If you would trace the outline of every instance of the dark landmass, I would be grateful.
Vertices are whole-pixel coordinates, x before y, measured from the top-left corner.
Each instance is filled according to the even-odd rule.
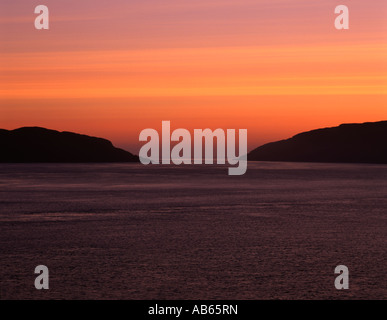
[[[13,130],[8,130],[0,129],[0,162],[5,163],[43,162],[66,163],[91,162],[139,162],[138,157],[122,149],[115,148],[110,141],[100,138],[68,132],[61,132],[38,127],[24,127]]]
[[[289,139],[266,144],[251,151],[248,155],[248,160],[255,161],[278,161],[301,162],[325,162],[348,163],[372,163],[387,164],[387,121],[358,124],[343,124],[337,127],[319,129],[298,134]]]

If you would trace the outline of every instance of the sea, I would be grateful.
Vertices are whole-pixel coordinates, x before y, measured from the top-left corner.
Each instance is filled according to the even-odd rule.
[[[205,165],[167,166],[163,165],[121,164],[0,164],[0,299],[173,299],[239,300],[282,299],[387,299],[387,165],[260,162],[249,162],[246,174],[242,176],[229,176],[225,166]],[[34,283],[36,278],[35,269],[38,265],[48,266],[49,274],[49,290],[36,290]],[[338,290],[335,286],[335,268],[341,264],[348,268],[349,290]]]

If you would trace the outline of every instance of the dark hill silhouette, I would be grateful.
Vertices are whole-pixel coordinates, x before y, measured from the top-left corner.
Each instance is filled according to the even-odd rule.
[[[114,147],[111,142],[105,139],[87,136],[70,132],[61,132],[38,127],[25,127],[9,131],[0,128],[0,162],[69,162],[73,163],[80,162],[135,162],[139,161],[137,157],[126,151]]]
[[[349,163],[387,163],[387,121],[358,124],[343,124],[337,127],[327,128],[314,130],[298,134],[289,139],[266,144],[251,151],[248,155],[248,160],[257,161],[278,161],[301,162],[326,162]]]

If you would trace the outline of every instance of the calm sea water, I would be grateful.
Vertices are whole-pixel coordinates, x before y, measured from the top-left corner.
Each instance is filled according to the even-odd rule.
[[[226,167],[202,166],[164,167],[133,164],[0,164],[0,299],[262,299],[386,299],[387,181],[387,166],[377,165],[279,163],[249,163],[247,174],[243,176],[228,176]],[[340,264],[347,265],[350,273],[350,290],[339,291],[334,288],[334,268]],[[42,263],[50,270],[50,289],[38,291],[34,286],[34,268]]]

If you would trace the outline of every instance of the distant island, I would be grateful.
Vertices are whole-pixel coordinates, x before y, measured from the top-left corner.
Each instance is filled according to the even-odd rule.
[[[343,124],[337,127],[326,128],[300,133],[289,139],[276,142],[269,143],[255,149],[248,154],[248,160],[253,161],[277,161],[300,162],[321,162],[344,163],[364,163],[387,164],[387,121],[381,121],[379,122],[370,122],[359,124]]]
[[[0,129],[0,162],[5,163],[43,162],[66,163],[91,162],[139,162],[138,157],[124,150],[114,147],[111,142],[105,139],[69,132],[61,132],[38,127],[24,127],[13,130],[8,130]]]
[[[370,122],[359,124],[345,124],[335,127],[318,129],[298,134],[288,139],[266,144],[255,149],[248,154],[248,161],[272,161],[305,162],[356,163],[364,163],[387,164],[387,120],[378,122]],[[65,131],[61,132],[38,127],[23,127],[15,130],[8,130],[0,129],[0,163],[20,163],[37,162],[50,163],[115,162],[139,162],[139,157],[122,149],[116,148],[109,140]]]

